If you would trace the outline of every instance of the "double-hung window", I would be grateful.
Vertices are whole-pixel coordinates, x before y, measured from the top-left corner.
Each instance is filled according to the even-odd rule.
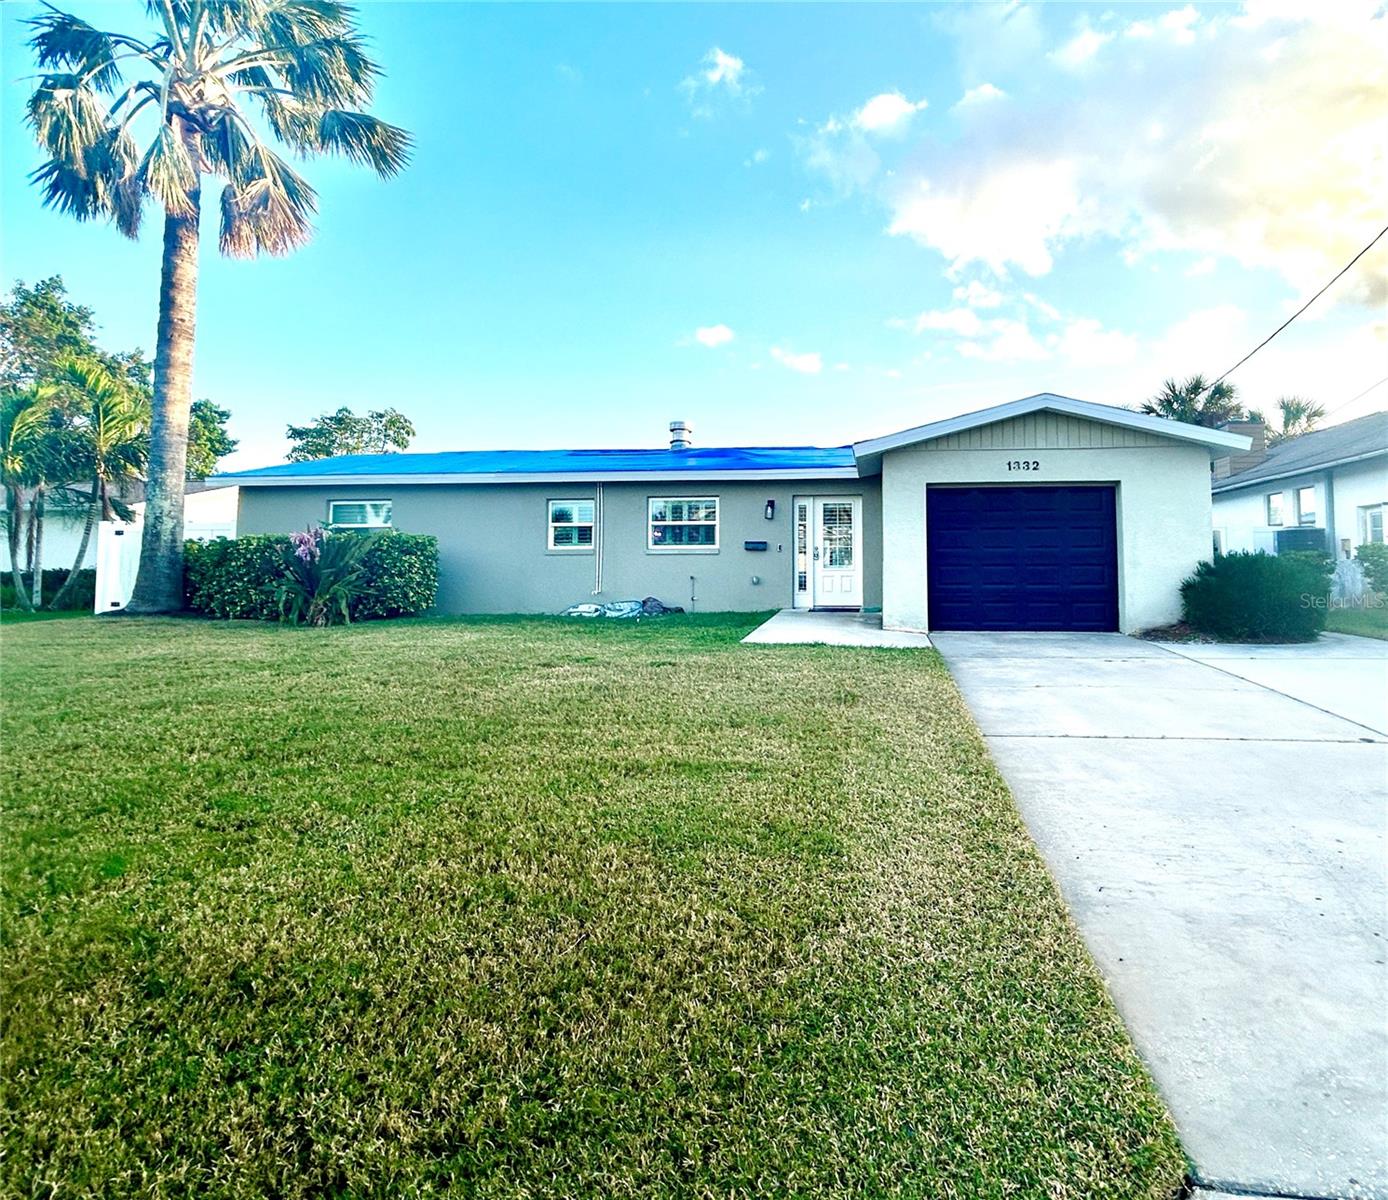
[[[718,546],[718,499],[710,497],[653,497],[649,499],[648,542],[649,550],[716,550]]]
[[[553,550],[592,550],[594,543],[595,511],[595,501],[590,499],[566,499],[548,501],[548,549]]]
[[[378,529],[391,527],[393,516],[391,499],[379,500],[356,500],[330,501],[328,505],[328,525],[335,529]]]
[[[1385,504],[1359,507],[1360,544],[1385,544],[1385,512],[1388,508]]]
[[[1317,518],[1316,490],[1314,486],[1299,487],[1295,494],[1298,525],[1315,526]]]
[[[1284,493],[1280,492],[1267,493],[1265,500],[1267,526],[1278,527],[1284,525]]]

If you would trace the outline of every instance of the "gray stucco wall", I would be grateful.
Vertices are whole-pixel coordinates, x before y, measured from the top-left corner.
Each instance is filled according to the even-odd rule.
[[[859,480],[602,484],[602,590],[594,596],[597,560],[593,550],[547,550],[547,500],[597,497],[596,483],[529,484],[241,487],[238,531],[243,534],[283,533],[326,521],[329,500],[391,499],[395,529],[438,536],[440,555],[439,611],[457,613],[553,612],[578,602],[656,597],[666,603],[691,607],[691,574],[697,611],[758,611],[792,604],[792,497],[796,495],[862,495],[863,504],[864,603],[868,608],[882,605],[881,481],[874,477]],[[647,500],[653,496],[717,496],[720,501],[719,550],[647,550]],[[767,552],[747,552],[742,546],[748,540],[768,541]],[[767,522],[763,514],[767,499],[776,500],[776,518]]]

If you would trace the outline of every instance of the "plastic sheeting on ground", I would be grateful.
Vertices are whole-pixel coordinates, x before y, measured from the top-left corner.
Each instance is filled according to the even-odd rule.
[[[667,606],[652,596],[642,600],[612,601],[601,604],[591,603],[574,604],[562,611],[559,615],[572,617],[626,619],[640,618],[644,616],[658,616],[683,612],[684,608]]]

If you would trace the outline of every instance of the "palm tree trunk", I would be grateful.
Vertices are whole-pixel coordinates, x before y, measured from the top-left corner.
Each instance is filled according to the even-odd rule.
[[[166,214],[164,233],[147,489],[140,562],[135,585],[126,613],[171,613],[183,608],[183,538],[187,445],[191,403],[197,281],[200,186],[195,186],[189,193],[193,211],[188,215]],[[190,144],[190,154],[197,163],[198,148]]]
[[[12,581],[17,605],[25,611],[32,611],[32,605],[24,587],[20,556],[21,534],[24,523],[23,496],[20,487],[10,486],[9,491],[7,509],[7,538],[9,545]]]
[[[42,557],[45,508],[44,489],[42,483],[35,489],[35,493],[31,506],[31,517],[34,527],[32,573],[32,588],[31,603],[34,610],[42,608]]]
[[[85,524],[73,566],[65,582],[49,604],[50,609],[58,610],[69,593],[74,590],[84,561],[98,514],[102,506],[100,479],[94,479],[92,497],[88,510]]]

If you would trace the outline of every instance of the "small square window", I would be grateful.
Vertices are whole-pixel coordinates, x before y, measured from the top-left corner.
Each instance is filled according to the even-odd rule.
[[[1296,507],[1298,524],[1305,526],[1314,526],[1317,522],[1316,490],[1313,485],[1296,489]]]
[[[1282,526],[1284,522],[1284,494],[1280,492],[1266,494],[1266,519],[1269,526]]]
[[[393,520],[393,504],[391,500],[356,500],[352,501],[330,501],[328,505],[328,526],[335,529],[374,529],[391,527]]]
[[[548,547],[552,550],[592,550],[594,543],[595,515],[595,501],[588,499],[554,500],[548,502]]]

